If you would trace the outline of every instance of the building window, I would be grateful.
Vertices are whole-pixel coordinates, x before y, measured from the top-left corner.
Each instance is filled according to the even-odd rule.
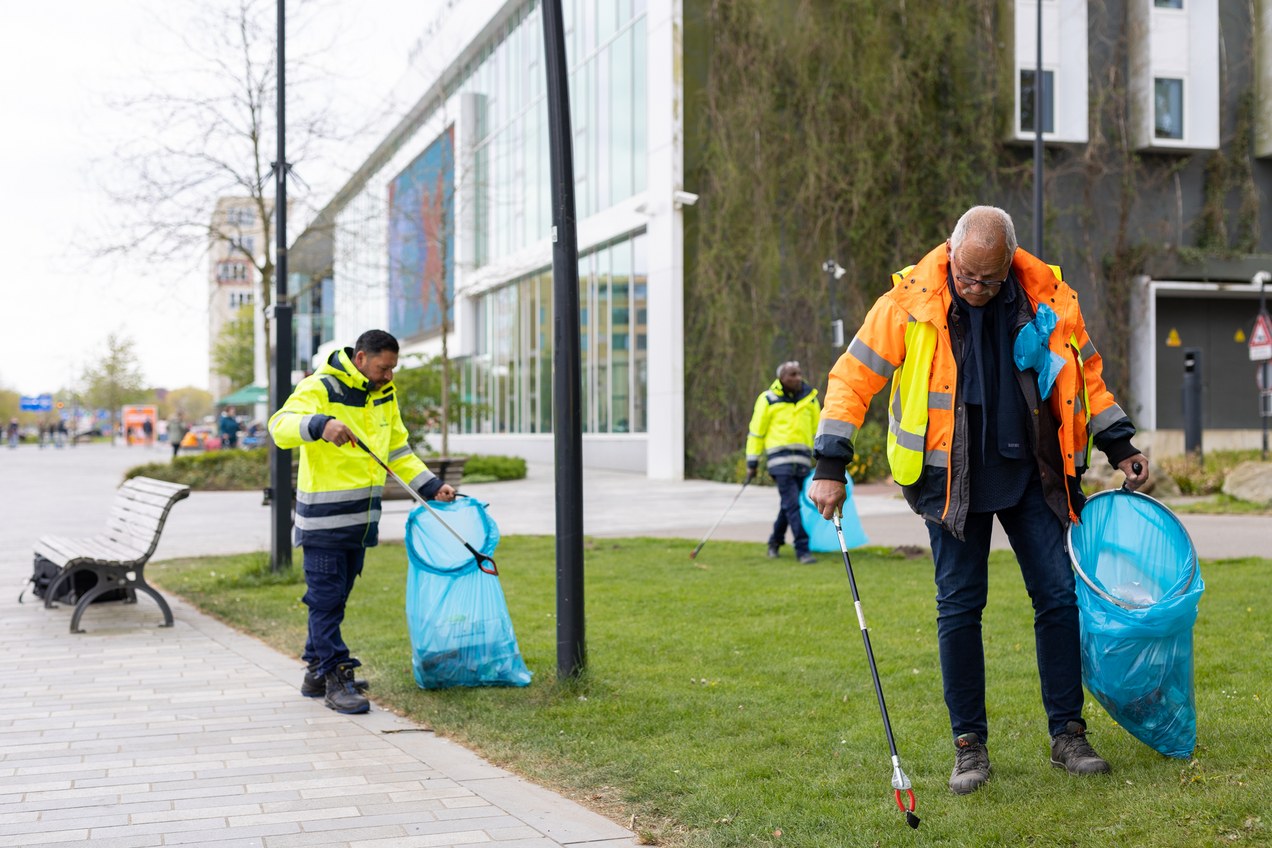
[[[1154,125],[1156,138],[1180,140],[1184,138],[1183,79],[1154,78]]]
[[[473,174],[465,174],[466,182],[480,195],[475,201],[475,262],[484,265],[547,239],[551,229],[551,176],[548,164],[548,114],[542,75],[542,41],[537,37],[541,11],[534,3],[527,13],[512,20],[505,35],[477,60],[460,86],[461,93],[478,95],[484,100],[475,134]],[[570,66],[569,77],[577,214],[580,219],[595,215],[645,190],[646,121],[645,108],[645,3],[617,0],[599,3],[566,3],[564,20]]]
[[[1183,0],[1155,0],[1154,4],[1156,8],[1182,10],[1183,8]]]
[[[1036,132],[1034,111],[1035,105],[1035,87],[1036,69],[1022,69],[1020,73],[1020,132]],[[1055,133],[1054,118],[1054,71],[1044,70],[1042,76],[1041,102],[1042,126],[1043,133]]]
[[[218,262],[217,273],[217,279],[222,282],[229,281],[245,281],[249,279],[247,263],[241,262],[232,262]]]
[[[249,207],[232,207],[226,210],[226,219],[227,225],[232,227],[247,228],[253,226],[255,222],[255,211]]]
[[[646,433],[647,329],[647,262],[644,233],[587,252],[579,258],[582,424],[587,433]],[[552,430],[552,274],[544,271],[481,295],[477,305],[478,340],[475,354],[462,362],[461,392],[467,406],[455,428],[462,433],[546,433]]]
[[[228,294],[230,310],[236,310],[241,307],[250,305],[253,301],[253,295],[251,291],[232,291]]]

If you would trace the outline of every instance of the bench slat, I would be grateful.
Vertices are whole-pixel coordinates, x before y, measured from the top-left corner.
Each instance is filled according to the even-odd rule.
[[[173,498],[162,494],[133,489],[128,491],[120,490],[114,502],[113,506],[126,506],[132,504],[144,504],[163,509],[168,508],[173,502]]]
[[[125,482],[119,489],[120,494],[142,494],[160,497],[168,501],[179,500],[189,495],[189,486],[185,484],[173,483],[154,480],[150,478],[136,477]]]
[[[157,545],[157,535],[153,533],[141,533],[131,532],[125,528],[109,528],[106,532],[95,539],[104,544],[112,544],[116,546],[136,551],[136,557],[148,556],[152,551],[152,547]]]
[[[113,513],[107,520],[107,529],[126,528],[131,532],[140,535],[157,535],[166,520],[163,516],[157,517],[147,515],[122,512]]]
[[[168,511],[168,506],[161,506],[134,501],[121,502],[117,500],[112,506],[110,515],[115,516],[147,516],[154,519],[163,519]]]
[[[51,538],[46,537],[38,542],[35,549],[37,553],[55,563],[64,567],[69,563],[84,560],[114,565],[135,565],[144,562],[145,548],[141,549],[98,538],[82,539]]]

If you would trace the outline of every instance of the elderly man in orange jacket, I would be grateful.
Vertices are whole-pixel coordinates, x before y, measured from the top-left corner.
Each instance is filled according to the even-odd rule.
[[[1001,209],[977,205],[962,215],[949,239],[915,265],[894,276],[894,288],[875,303],[853,341],[831,371],[825,405],[815,443],[817,465],[809,496],[828,519],[845,501],[844,467],[853,457],[852,441],[872,397],[894,378],[889,400],[889,461],[911,507],[926,520],[935,564],[938,648],[956,755],[949,786],[957,794],[973,793],[990,775],[981,620],[987,597],[987,566],[993,518],[997,516],[1013,547],[1033,606],[1036,652],[1053,765],[1079,775],[1109,772],[1109,765],[1085,738],[1078,615],[1073,574],[1065,550],[1064,529],[1079,517],[1084,500],[1079,482],[1094,442],[1135,489],[1147,481],[1147,459],[1130,443],[1135,429],[1102,380],[1102,360],[1088,337],[1076,294],[1049,265],[1018,248],[1011,218]]]

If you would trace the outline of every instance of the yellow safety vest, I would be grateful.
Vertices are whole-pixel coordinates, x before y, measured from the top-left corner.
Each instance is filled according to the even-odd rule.
[[[933,324],[912,319],[907,324],[905,336],[905,360],[893,376],[888,411],[889,425],[886,444],[886,452],[893,479],[901,485],[916,483],[922,473],[928,421],[928,394],[931,369],[936,347],[937,331]],[[914,266],[910,266],[892,275],[894,285],[898,285]],[[1069,341],[1078,359],[1079,374],[1082,372],[1082,358],[1074,337]],[[1057,280],[1062,281],[1060,265],[1049,265]],[[1084,409],[1090,407],[1084,383],[1081,401]],[[1090,436],[1086,453],[1090,455]]]

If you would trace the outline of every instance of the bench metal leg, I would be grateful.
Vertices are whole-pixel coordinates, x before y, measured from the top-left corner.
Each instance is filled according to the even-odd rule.
[[[63,569],[47,588],[43,600],[43,604],[46,609],[56,609],[57,605],[53,599],[57,596],[59,588],[63,582],[67,580],[73,571],[75,567]]]
[[[100,595],[118,588],[124,588],[129,592],[125,603],[136,603],[136,591],[143,592],[154,599],[164,616],[164,622],[161,627],[173,627],[174,619],[171,610],[165,599],[152,587],[147,584],[139,571],[135,572],[135,577],[130,579],[127,574],[117,575],[102,571],[95,571],[98,578],[97,584],[78,600],[71,619],[70,633],[81,633],[86,632],[79,628],[80,619],[88,607]]]
[[[164,622],[160,627],[169,627],[173,626],[174,620],[171,610],[168,604],[161,594],[147,583],[138,572],[136,582],[132,586],[133,589],[144,593],[153,598],[161,610],[164,616]]]

